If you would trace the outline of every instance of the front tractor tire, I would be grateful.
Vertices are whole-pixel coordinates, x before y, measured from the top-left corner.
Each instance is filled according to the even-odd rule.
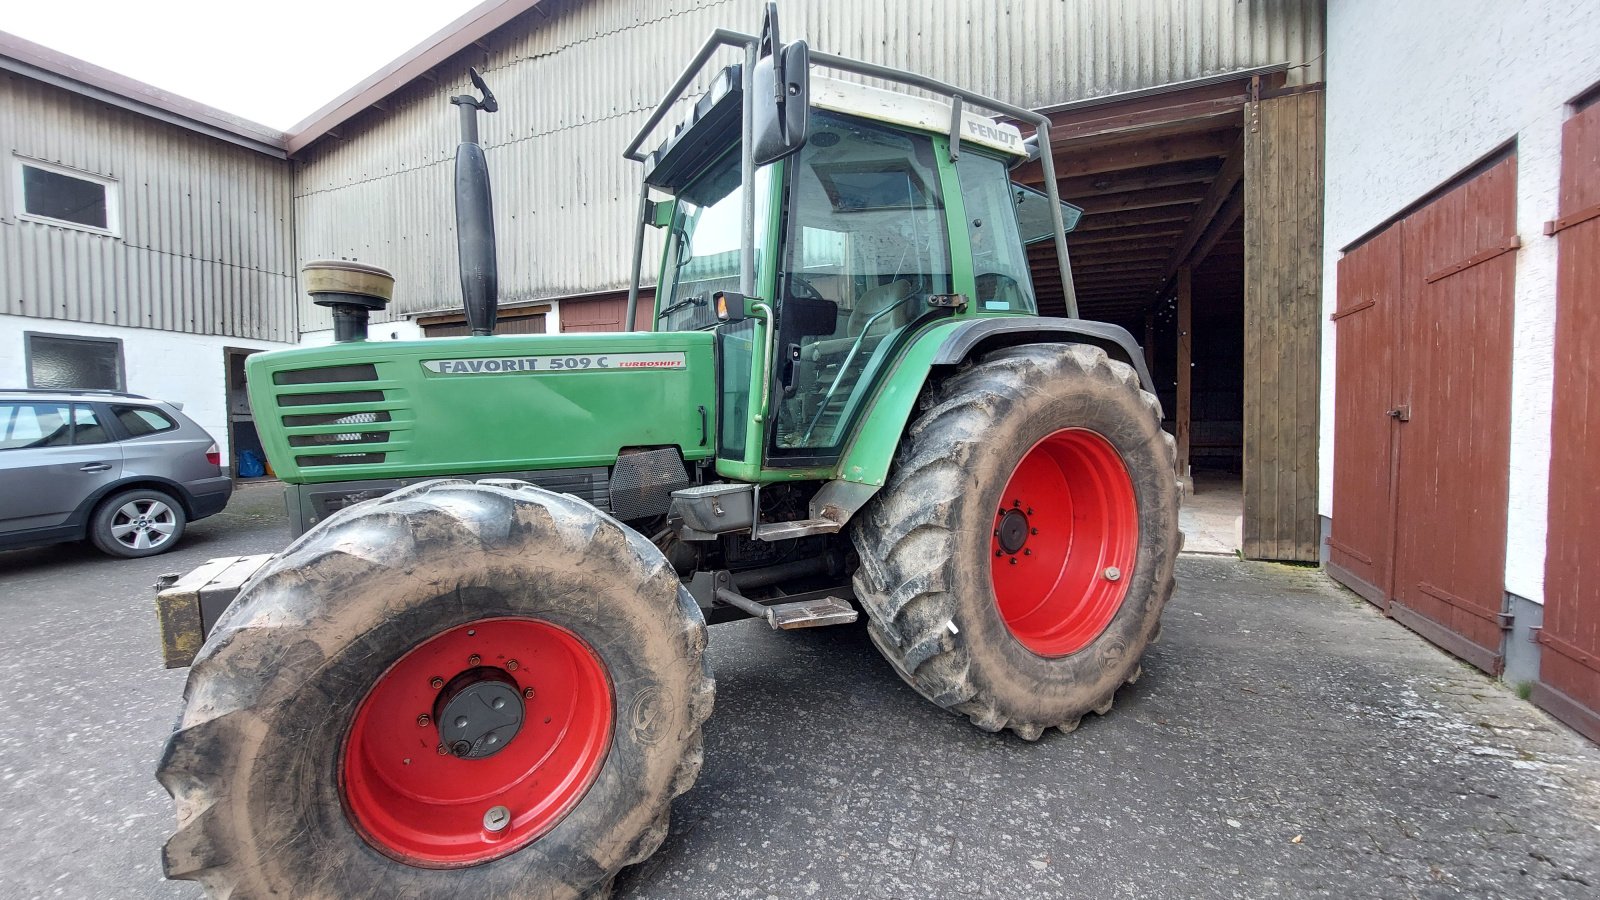
[[[183,713],[162,757],[157,777],[177,801],[179,827],[163,852],[167,877],[198,880],[216,898],[578,897],[604,895],[618,871],[653,854],[667,833],[670,802],[694,783],[702,761],[701,725],[712,709],[713,683],[704,659],[705,620],[659,551],[649,541],[581,501],[518,482],[435,481],[348,508],[303,536],[253,578],[220,620],[189,672]]]
[[[1032,741],[1050,726],[1072,732],[1086,713],[1108,713],[1118,687],[1139,677],[1141,655],[1158,631],[1161,612],[1173,589],[1174,561],[1180,545],[1173,439],[1161,430],[1158,401],[1140,387],[1133,369],[1092,346],[1036,344],[995,351],[932,389],[898,452],[889,480],[852,527],[861,562],[854,588],[868,614],[870,637],[900,676],[922,695],[990,732],[1007,728]]]

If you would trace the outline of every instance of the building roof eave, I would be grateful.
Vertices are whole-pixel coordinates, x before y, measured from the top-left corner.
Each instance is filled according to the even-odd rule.
[[[284,133],[161,89],[48,48],[7,32],[0,31],[0,68],[101,102],[280,159],[287,158]]]

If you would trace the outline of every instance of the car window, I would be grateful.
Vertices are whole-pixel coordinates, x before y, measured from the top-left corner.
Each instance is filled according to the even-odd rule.
[[[73,408],[75,424],[72,443],[76,445],[90,445],[108,442],[109,436],[104,426],[100,421],[93,407],[83,404],[74,404]]]
[[[71,443],[71,406],[65,403],[0,403],[0,450],[67,445]]]
[[[127,432],[134,437],[138,437],[176,429],[178,424],[161,411],[150,407],[134,406],[114,406],[110,409]]]

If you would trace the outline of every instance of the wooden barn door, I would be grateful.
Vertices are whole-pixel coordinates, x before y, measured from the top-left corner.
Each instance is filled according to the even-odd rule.
[[[1502,669],[1505,552],[1509,482],[1510,406],[1515,261],[1515,157],[1508,158],[1405,220],[1404,275],[1408,300],[1401,329],[1405,360],[1405,382],[1397,413],[1399,439],[1394,580],[1389,613],[1441,646],[1494,675]]]
[[[1343,257],[1338,264],[1338,299],[1333,318],[1336,330],[1336,375],[1334,471],[1332,532],[1328,540],[1330,574],[1381,608],[1387,609],[1391,582],[1394,526],[1394,441],[1398,423],[1388,412],[1396,405],[1393,372],[1396,331],[1402,300],[1401,269],[1402,228],[1395,225]]]
[[[1600,530],[1600,104],[1592,104],[1569,119],[1564,128],[1559,218],[1545,227],[1559,243],[1553,421],[1545,589],[1545,616],[1539,639],[1542,646],[1539,678],[1532,699],[1594,740],[1600,741],[1600,556],[1593,543]]]
[[[1435,643],[1493,674],[1503,667],[1501,622],[1508,495],[1511,349],[1515,259],[1515,156],[1500,161],[1345,256],[1339,274],[1334,502],[1329,571],[1335,577]]]

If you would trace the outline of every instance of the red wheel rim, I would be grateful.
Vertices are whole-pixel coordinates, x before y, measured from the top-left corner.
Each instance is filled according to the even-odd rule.
[[[417,866],[439,868],[475,865],[513,853],[548,832],[577,804],[598,775],[610,743],[613,718],[612,690],[603,664],[586,642],[570,631],[545,621],[494,617],[454,627],[413,648],[382,675],[359,706],[342,750],[339,785],[349,818],[370,844],[392,857]],[[524,704],[521,726],[497,753],[478,759],[460,759],[444,750],[435,708],[442,691],[477,678],[485,672]]]
[[[1023,456],[1008,481],[996,512],[990,550],[991,580],[999,610],[1011,634],[1030,651],[1045,658],[1065,656],[1081,650],[1102,633],[1118,612],[1126,595],[1139,541],[1137,506],[1132,480],[1118,452],[1102,435],[1083,429],[1062,429],[1042,438]]]

